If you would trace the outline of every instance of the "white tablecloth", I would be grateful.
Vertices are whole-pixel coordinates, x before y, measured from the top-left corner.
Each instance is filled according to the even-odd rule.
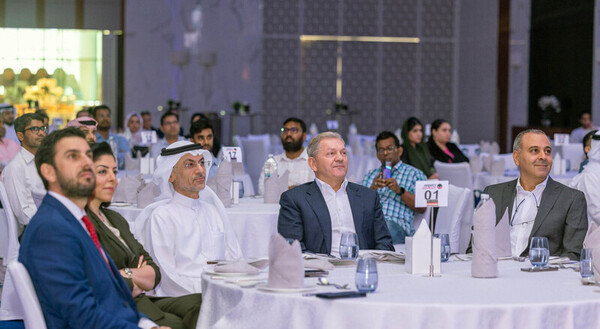
[[[265,204],[263,198],[242,198],[238,204],[226,209],[231,224],[235,232],[245,258],[255,258],[268,257],[268,246],[271,235],[277,232],[277,222],[279,211],[279,204]],[[108,208],[118,212],[129,222],[131,228],[133,223],[142,210],[133,206],[112,206]]]
[[[362,298],[330,300],[314,297],[304,297],[301,293],[285,294],[263,292],[253,288],[241,288],[225,281],[212,279],[210,275],[203,275],[203,302],[199,322],[202,328],[455,328],[459,329],[514,328],[600,328],[600,298],[598,287],[581,285],[578,273],[565,268],[555,272],[529,273],[520,271],[520,267],[529,266],[529,262],[521,263],[512,261],[499,261],[499,277],[494,279],[475,279],[470,276],[470,262],[451,262],[442,264],[442,277],[430,278],[406,273],[403,265],[379,264],[379,286],[376,292]],[[329,281],[354,286],[354,268],[337,268],[329,274]],[[316,291],[336,291],[331,287],[317,286]],[[315,285],[316,278],[306,278],[305,285]]]

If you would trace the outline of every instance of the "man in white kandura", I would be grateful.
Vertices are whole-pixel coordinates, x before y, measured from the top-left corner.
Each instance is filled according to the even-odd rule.
[[[201,274],[207,266],[207,261],[220,260],[236,260],[241,258],[242,254],[235,234],[230,225],[224,206],[211,189],[205,186],[206,178],[212,159],[210,152],[202,149],[202,145],[184,141],[178,141],[163,149],[157,160],[157,168],[152,179],[159,185],[161,191],[160,200],[148,206],[136,220],[136,229],[144,244],[160,268],[162,277],[161,285],[156,290],[157,296],[180,296],[185,294],[201,292]]]
[[[591,223],[593,220],[596,224],[600,225],[600,161],[600,132],[596,132],[592,137],[591,148],[587,155],[589,159],[588,163],[585,167],[582,172],[573,178],[569,185],[574,188],[583,192],[586,198],[588,219]]]

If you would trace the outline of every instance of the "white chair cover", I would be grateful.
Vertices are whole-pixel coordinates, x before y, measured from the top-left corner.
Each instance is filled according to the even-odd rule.
[[[570,161],[570,170],[577,171],[581,162],[585,159],[585,154],[583,150],[582,144],[578,143],[564,144],[566,145],[557,146],[558,151],[561,155],[563,159]]]
[[[14,283],[18,297],[20,305],[24,313],[25,328],[45,329],[47,328],[38,298],[30,277],[26,267],[16,260],[9,263],[7,271],[7,274]]]
[[[258,180],[263,171],[263,167],[268,155],[268,146],[264,139],[254,139],[242,138],[243,157],[243,161],[245,165],[247,171],[251,177],[254,189],[257,190],[258,188]]]
[[[414,216],[413,223],[413,227],[418,227],[421,222],[421,221],[425,220],[429,227],[429,218],[431,210],[431,208],[427,207],[424,213],[417,213],[416,211]]]
[[[460,187],[467,188],[473,190],[473,177],[469,163],[467,162],[452,164],[443,163],[438,161],[434,161],[434,166],[440,177],[440,180],[448,180],[450,184]]]
[[[435,233],[445,233],[449,235],[449,240],[451,249],[451,253],[464,253],[467,249],[470,238],[470,226],[472,225],[473,207],[473,199],[471,189],[458,187],[450,184],[448,194],[448,207],[444,207],[439,209],[436,222]],[[462,224],[468,224],[469,229],[465,232],[462,231],[467,225]]]

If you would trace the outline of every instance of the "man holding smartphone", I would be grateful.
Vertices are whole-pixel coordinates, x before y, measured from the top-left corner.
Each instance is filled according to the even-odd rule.
[[[361,184],[379,192],[383,213],[394,244],[400,244],[405,243],[405,236],[411,236],[414,232],[414,227],[413,223],[414,215],[414,211],[421,213],[425,211],[425,208],[415,208],[415,182],[419,180],[426,180],[427,178],[423,172],[413,167],[402,162],[400,159],[403,150],[396,135],[388,131],[383,131],[376,138],[376,142],[377,158],[382,162],[382,166],[374,169],[367,173]]]

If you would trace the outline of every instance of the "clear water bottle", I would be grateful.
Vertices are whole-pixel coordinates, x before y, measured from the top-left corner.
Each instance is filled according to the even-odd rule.
[[[480,200],[475,209],[475,211],[476,213],[478,209],[482,207],[484,203],[488,201],[490,198],[491,197],[487,194],[482,193],[480,197]]]
[[[269,154],[267,160],[266,160],[263,168],[264,172],[264,175],[265,179],[266,179],[275,175],[276,178],[277,172],[277,163],[275,159],[274,158],[273,154]]]

